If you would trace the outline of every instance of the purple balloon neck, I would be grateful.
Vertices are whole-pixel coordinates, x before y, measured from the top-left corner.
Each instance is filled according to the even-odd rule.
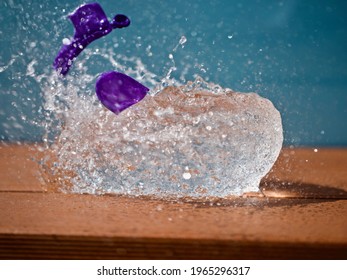
[[[111,20],[111,25],[113,29],[128,27],[130,24],[130,20],[126,15],[118,14],[113,18],[112,22]]]

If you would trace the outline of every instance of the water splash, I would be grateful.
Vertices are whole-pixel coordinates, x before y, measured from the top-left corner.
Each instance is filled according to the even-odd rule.
[[[41,160],[43,178],[50,184],[55,183],[66,192],[98,194],[111,193],[137,195],[154,195],[162,197],[173,196],[177,197],[188,196],[194,197],[239,195],[246,191],[257,191],[260,180],[269,170],[277,157],[282,144],[282,128],[279,114],[270,102],[254,94],[250,95],[237,94],[216,84],[206,82],[198,76],[195,81],[183,85],[169,75],[175,70],[171,68],[162,78],[149,71],[139,58],[116,55],[110,50],[100,52],[87,51],[85,60],[103,58],[117,70],[135,78],[142,83],[153,89],[145,99],[116,116],[102,107],[95,97],[93,85],[97,77],[88,73],[88,69],[81,67],[78,77],[68,77],[63,81],[54,73],[47,78],[42,92],[45,98],[44,109],[46,116],[43,125],[46,131],[44,139],[48,156]],[[185,40],[181,39],[179,45],[183,45]],[[174,61],[173,53],[169,58]],[[171,86],[163,90],[169,83]]]

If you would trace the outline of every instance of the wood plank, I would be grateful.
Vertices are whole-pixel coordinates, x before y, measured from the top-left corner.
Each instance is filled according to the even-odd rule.
[[[347,243],[347,224],[345,224],[347,211],[347,204],[345,200],[331,200],[275,199],[257,198],[222,200],[214,203],[194,201],[169,201],[132,197],[110,196],[76,195],[56,193],[2,193],[0,197],[0,233],[35,234],[79,235],[104,236],[124,236],[138,238],[180,238],[215,239],[252,240],[273,241],[275,232],[277,242],[304,242]]]
[[[188,199],[176,201],[160,200],[146,197],[99,196],[57,193],[53,187],[42,185],[37,175],[38,163],[31,159],[35,153],[31,146],[0,146],[0,238],[0,258],[41,258],[65,258],[88,259],[92,258],[143,259],[147,258],[184,259],[236,258],[247,259],[347,259],[347,208],[346,191],[347,149],[319,149],[317,153],[310,149],[284,149],[273,169],[260,185],[264,196],[253,194],[243,197],[233,197],[226,199],[193,201]]]
[[[195,258],[208,247],[211,252],[215,250],[219,252],[226,246],[231,250],[220,255],[222,257],[241,255],[245,258],[255,257],[255,253],[250,250],[256,248],[262,258],[276,258],[281,254],[286,258],[290,257],[302,258],[301,253],[306,250],[305,257],[314,258],[318,251],[323,258],[347,258],[347,226],[346,222],[347,200],[324,200],[250,198],[244,199],[221,200],[211,205],[210,202],[168,201],[132,197],[110,196],[76,195],[56,193],[1,193],[0,199],[0,255],[5,256],[13,249],[12,242],[18,246],[18,254],[22,257],[26,249],[29,256],[36,257],[30,250],[37,252],[42,258],[45,251],[51,250],[52,256],[64,255],[66,252],[57,248],[60,238],[64,238],[62,243],[70,250],[75,250],[79,243],[84,244],[81,254],[88,257],[95,256],[94,251],[98,243],[109,249],[97,249],[101,257],[118,257],[116,253],[112,254],[108,250],[125,249],[134,254],[134,258],[147,258],[155,256],[159,257],[166,250],[175,258]],[[181,244],[181,249],[173,250],[177,244]],[[141,252],[134,253],[136,245]],[[12,251],[12,256],[15,257],[16,251]],[[195,246],[195,252],[189,250]],[[93,243],[93,238],[98,240]],[[128,244],[134,241],[134,245]],[[74,256],[79,255],[78,251]],[[124,246],[119,246],[124,242]],[[206,253],[201,255],[206,257]]]

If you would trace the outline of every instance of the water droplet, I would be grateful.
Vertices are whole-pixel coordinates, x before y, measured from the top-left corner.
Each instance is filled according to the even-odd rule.
[[[179,44],[183,45],[184,44],[187,42],[187,38],[184,36],[182,36],[179,42]]]
[[[191,174],[192,173],[187,172],[183,173],[183,177],[186,181],[187,180],[191,179]]]
[[[71,43],[70,39],[68,38],[64,38],[62,41],[63,44],[66,45],[70,45]]]

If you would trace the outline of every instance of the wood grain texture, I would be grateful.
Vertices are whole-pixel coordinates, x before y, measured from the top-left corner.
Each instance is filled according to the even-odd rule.
[[[274,168],[263,181],[261,187],[263,193],[210,201],[193,201],[188,199],[177,201],[171,201],[148,198],[104,195],[98,196],[59,193],[42,184],[37,178],[38,164],[31,160],[33,152],[30,146],[0,146],[1,171],[0,180],[0,258],[9,259],[175,259],[347,259],[347,209],[346,190],[347,150],[341,149],[319,149],[318,154],[311,149],[284,149]]]
[[[288,197],[315,198],[342,198],[347,199],[347,149],[309,148],[304,148],[288,149],[283,149],[277,161],[270,172],[263,180],[261,185],[261,189],[264,195],[270,197]]]
[[[39,166],[36,160],[41,157],[40,153],[34,146],[30,145],[0,144],[0,191],[32,191],[30,192],[38,191],[40,192],[46,189],[40,180]]]

